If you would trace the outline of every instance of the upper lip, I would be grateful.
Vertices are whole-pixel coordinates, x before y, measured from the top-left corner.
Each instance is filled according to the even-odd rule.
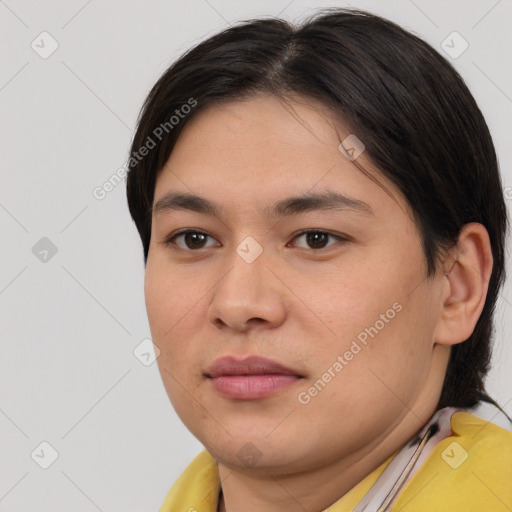
[[[278,362],[270,359],[258,356],[250,356],[243,359],[238,359],[233,356],[227,356],[216,359],[208,369],[206,375],[212,378],[223,376],[254,375],[276,374],[301,376],[297,371]]]

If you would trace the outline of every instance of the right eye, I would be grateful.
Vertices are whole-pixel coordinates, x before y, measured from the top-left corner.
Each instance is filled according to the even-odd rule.
[[[205,242],[210,236],[204,232],[191,230],[183,230],[168,237],[164,242],[166,246],[171,244],[175,245],[180,248],[185,250],[192,251],[208,247]]]

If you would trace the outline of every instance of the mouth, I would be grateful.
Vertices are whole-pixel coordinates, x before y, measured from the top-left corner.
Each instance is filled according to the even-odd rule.
[[[253,356],[240,360],[232,356],[228,356],[216,360],[210,367],[205,375],[209,380],[217,393],[226,398],[242,400],[254,400],[268,397],[301,381],[305,377],[299,372],[276,361],[257,356]]]

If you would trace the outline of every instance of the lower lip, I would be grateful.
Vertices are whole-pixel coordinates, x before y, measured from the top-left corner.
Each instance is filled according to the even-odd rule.
[[[301,380],[298,376],[278,374],[266,374],[264,375],[248,375],[226,376],[221,376],[210,379],[215,390],[222,396],[233,399],[246,400],[253,400],[268,397],[285,388]]]

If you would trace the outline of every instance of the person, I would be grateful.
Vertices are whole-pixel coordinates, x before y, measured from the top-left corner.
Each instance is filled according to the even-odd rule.
[[[483,385],[489,368],[493,335],[493,313],[503,279],[508,221],[496,154],[488,127],[470,91],[452,65],[424,41],[383,17],[355,9],[320,10],[299,26],[277,18],[248,19],[204,40],[176,60],[158,80],[143,103],[132,144],[127,185],[128,207],[142,240],[145,269],[144,293],[152,340],[159,350],[158,365],[167,394],[180,419],[205,448],[180,475],[163,501],[161,512],[388,511],[504,511],[512,508],[512,422]]]

